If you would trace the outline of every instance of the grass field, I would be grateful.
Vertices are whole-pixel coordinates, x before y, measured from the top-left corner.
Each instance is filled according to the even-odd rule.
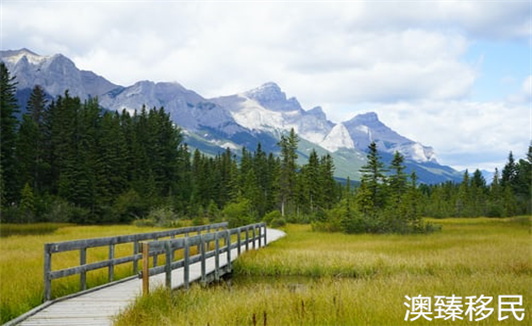
[[[37,306],[43,302],[43,256],[45,243],[82,239],[148,232],[153,232],[161,229],[150,227],[141,228],[134,226],[121,225],[117,226],[79,226],[64,224],[55,224],[11,225],[1,224],[0,229],[1,236],[0,241],[0,312],[1,322],[4,323]],[[52,281],[52,293],[54,297],[69,294],[79,290],[79,275]],[[79,251],[54,255],[52,262],[52,270],[79,265]],[[88,272],[87,281],[89,287],[104,283],[107,278],[107,269]],[[108,248],[88,249],[87,258],[87,263],[107,259]],[[131,275],[132,271],[132,263],[115,267],[115,280]],[[131,245],[124,247],[118,245],[115,249],[116,257],[131,254]]]
[[[161,290],[145,298],[139,298],[137,304],[117,318],[116,325],[471,325],[532,325],[532,242],[531,217],[507,219],[490,219],[484,218],[431,220],[443,226],[442,232],[426,235],[352,235],[312,232],[309,226],[291,225],[286,227],[287,236],[264,249],[247,253],[237,260],[233,277],[230,281],[206,288],[194,286],[188,291],[169,292]],[[484,320],[471,322],[466,314],[461,313],[462,320],[443,319],[404,321],[407,310],[405,295],[413,297],[421,295],[435,300],[434,296],[459,296],[465,301],[467,296],[490,296],[494,299],[488,307],[494,308],[494,312]],[[525,317],[520,322],[510,313],[508,319],[498,322],[498,299],[499,295],[521,295],[524,301]],[[432,305],[433,318],[437,313]]]

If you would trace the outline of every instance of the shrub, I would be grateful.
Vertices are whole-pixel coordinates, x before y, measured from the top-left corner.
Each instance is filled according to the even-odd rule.
[[[286,220],[284,218],[280,217],[281,218],[276,218],[272,220],[271,225],[271,227],[275,228],[283,226],[287,225],[286,224]]]
[[[177,216],[170,207],[165,206],[163,207],[159,207],[151,210],[147,218],[148,220],[152,220],[156,226],[165,227],[174,227],[174,226],[178,220]]]
[[[136,219],[147,214],[147,206],[143,202],[139,194],[135,190],[131,189],[119,196],[116,200],[112,208],[112,213],[115,217],[117,222],[126,223]]]
[[[281,211],[280,213],[277,209],[266,214],[263,218],[263,222],[267,223],[270,226],[273,220],[282,218]]]
[[[58,222],[87,223],[89,220],[90,212],[88,209],[77,206],[61,198],[57,198],[52,201],[50,209],[44,216],[44,220],[48,222]]]
[[[250,224],[253,222],[252,213],[252,209],[251,202],[247,199],[240,199],[239,201],[230,203],[225,206],[222,212],[223,215],[229,224],[229,228],[232,228],[244,225]]]

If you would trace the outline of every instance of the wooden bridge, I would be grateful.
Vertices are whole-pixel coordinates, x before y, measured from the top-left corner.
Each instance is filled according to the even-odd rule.
[[[113,317],[134,302],[137,297],[161,286],[171,288],[188,287],[191,282],[198,281],[205,283],[220,279],[224,274],[231,272],[231,262],[243,252],[252,249],[257,249],[286,235],[281,231],[267,228],[264,222],[227,230],[227,222],[203,226],[177,229],[168,231],[46,244],[45,249],[44,278],[45,288],[44,295],[46,303],[9,322],[4,325],[111,325]],[[80,274],[80,292],[52,300],[52,280],[76,274]],[[56,253],[79,250],[80,265],[60,270],[52,270],[52,256]],[[108,269],[108,283],[100,286],[88,289],[86,283],[87,272],[103,268]],[[109,259],[87,264],[86,259],[87,249],[109,246]],[[114,269],[116,265],[132,263],[135,275],[114,282]],[[115,245],[132,243],[132,255],[115,258]],[[164,265],[158,265],[159,258],[164,258]],[[142,262],[142,271],[138,271],[139,262]]]

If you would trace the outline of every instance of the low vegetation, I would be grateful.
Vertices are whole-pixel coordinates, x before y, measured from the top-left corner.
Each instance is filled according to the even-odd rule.
[[[2,236],[0,243],[0,310],[1,322],[4,323],[26,312],[42,303],[44,290],[43,279],[43,249],[45,243],[110,236],[157,231],[161,228],[129,226],[125,225],[115,226],[79,226],[63,224],[33,224],[12,226],[1,223],[2,234],[5,230],[11,230],[11,236],[7,237]],[[79,275],[52,281],[52,294],[56,297],[79,291]],[[71,267],[79,264],[79,252],[60,253],[52,258],[52,266],[53,270],[65,267]],[[107,282],[107,271],[103,269],[87,273],[88,288]],[[87,262],[107,259],[108,248],[88,249],[87,256]],[[132,264],[126,264],[115,267],[115,279],[123,278],[132,274]],[[124,247],[118,245],[115,250],[116,258],[131,253],[131,246]]]
[[[116,325],[376,325],[466,325],[471,323],[467,317],[462,320],[405,321],[405,295],[412,297],[420,294],[424,296],[493,296],[496,303],[498,295],[522,295],[526,312],[525,317],[519,324],[527,325],[531,323],[532,301],[532,254],[531,217],[507,219],[476,218],[429,220],[444,226],[442,232],[426,235],[421,234],[401,235],[349,235],[340,233],[314,232],[309,225],[286,225],[287,236],[264,249],[247,253],[236,261],[233,279],[205,289],[195,285],[188,291],[169,292],[162,290],[142,299],[116,319]],[[499,324],[495,302],[495,311],[489,318],[474,323],[482,326]],[[514,325],[518,322],[512,316],[500,325]]]
[[[70,224],[60,223],[50,223],[16,224],[2,223],[0,226],[0,238],[3,238],[15,235],[39,235],[52,233],[59,229],[59,228],[68,226]]]

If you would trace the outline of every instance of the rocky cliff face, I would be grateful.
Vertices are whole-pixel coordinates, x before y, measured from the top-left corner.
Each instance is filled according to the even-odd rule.
[[[41,85],[50,96],[55,97],[68,90],[70,95],[85,99],[98,96],[102,108],[119,111],[127,110],[131,113],[144,107],[164,107],[174,121],[184,132],[186,141],[194,147],[215,153],[227,147],[238,150],[243,146],[254,148],[259,141],[265,150],[275,151],[280,135],[294,129],[302,140],[300,146],[301,160],[314,147],[321,153],[330,152],[335,160],[337,175],[341,177],[349,176],[353,179],[358,179],[357,168],[364,164],[365,152],[372,141],[376,142],[385,159],[391,157],[397,150],[404,155],[410,170],[416,170],[422,182],[437,182],[460,179],[461,175],[450,168],[439,165],[433,149],[400,135],[381,122],[374,112],[356,115],[350,120],[339,123],[329,121],[320,106],[306,111],[295,97],[288,97],[277,84],[270,82],[248,91],[229,96],[207,99],[177,83],[141,81],[129,86],[117,85],[92,72],[79,70],[72,61],[63,55],[41,56],[26,49],[14,51],[0,51],[0,60],[4,62],[18,83],[18,90],[27,97],[35,85]]]

